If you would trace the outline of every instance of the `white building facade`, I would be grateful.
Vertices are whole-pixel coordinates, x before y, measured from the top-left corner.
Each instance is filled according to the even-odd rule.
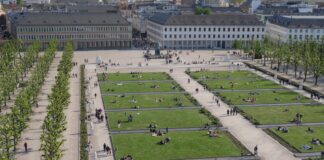
[[[265,36],[265,25],[256,19],[256,17],[249,15],[227,15],[212,15],[208,16],[192,15],[178,15],[174,16],[166,15],[170,17],[161,17],[161,15],[157,15],[149,19],[147,27],[148,33],[148,39],[153,42],[158,43],[162,48],[183,49],[211,49],[232,48],[233,42],[236,40],[240,40],[246,42],[250,42],[253,40],[262,40]]]
[[[309,40],[321,41],[321,40],[324,35],[324,19],[301,19],[299,18],[295,19],[283,17],[272,17],[267,21],[266,26],[266,36],[274,40],[278,40],[282,42],[300,41]]]

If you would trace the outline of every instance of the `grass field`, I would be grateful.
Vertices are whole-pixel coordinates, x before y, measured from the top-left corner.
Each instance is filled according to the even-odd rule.
[[[242,92],[219,92],[219,94],[226,102],[237,105],[244,104],[270,104],[291,103],[299,103],[310,102],[314,102],[314,101],[295,92],[288,90],[280,90],[276,91],[256,91],[252,92],[248,91]],[[250,98],[256,98],[256,101],[252,103],[253,102],[246,101]]]
[[[114,146],[118,148],[116,154],[117,160],[128,154],[132,155],[134,159],[139,160],[164,160],[187,159],[194,158],[217,157],[240,156],[242,151],[224,132],[219,132],[220,136],[219,138],[212,138],[208,136],[206,131],[195,131],[191,132],[169,132],[168,134],[161,137],[155,137],[150,134],[125,134],[113,135],[112,139]],[[164,145],[156,144],[160,141],[166,137],[170,137],[171,141]]]
[[[232,90],[230,89],[237,90],[244,90],[263,89],[272,89],[283,88],[283,87],[271,81],[262,79],[258,80],[257,79],[251,80],[238,79],[236,80],[210,80],[200,81],[201,84],[205,85],[211,90],[222,90],[220,89],[228,90]],[[233,88],[232,86],[231,82],[232,84],[233,82]]]
[[[171,79],[168,74],[167,74],[163,72],[147,72],[143,73],[109,73],[108,76],[107,75],[105,80],[103,74],[98,74],[98,79],[101,81],[134,81],[151,80],[169,80]]]
[[[185,109],[181,110],[163,110],[141,111],[115,112],[108,112],[109,125],[112,130],[129,130],[144,129],[148,129],[149,123],[155,123],[159,129],[160,128],[165,129],[166,127],[171,128],[184,128],[199,127],[203,127],[207,123],[211,124],[211,121],[204,115],[199,113],[199,109]],[[128,118],[129,114],[133,116],[133,122],[128,122]],[[120,128],[118,128],[118,119],[122,122]]]
[[[311,141],[314,137],[314,139],[320,139],[323,143],[324,141],[324,126],[313,126],[310,128],[314,129],[314,133],[307,132],[307,128],[309,127],[304,127],[300,126],[298,127],[289,127],[288,129],[288,133],[284,133],[280,131],[277,131],[276,128],[271,129],[271,131],[275,133],[276,135],[280,137],[291,146],[293,146],[293,147],[301,152],[319,152],[324,150],[324,145],[315,145],[311,143]],[[313,149],[309,150],[305,150],[301,147],[306,144],[313,147]]]
[[[171,92],[182,91],[181,87],[177,84],[174,82],[134,82],[128,83],[110,82],[101,82],[100,85],[101,93],[116,93],[135,92]]]
[[[269,107],[240,107],[240,109],[244,112],[250,117],[254,119],[259,123],[257,124],[285,124],[289,123],[293,120],[297,113],[299,113],[303,115],[302,120],[302,122],[306,123],[313,122],[324,122],[324,106],[273,106]]]
[[[204,71],[190,72],[190,76],[195,79],[214,79],[225,80],[229,80],[233,79],[233,80],[237,79],[247,78],[251,79],[260,78],[259,76],[249,71],[244,71],[245,70],[241,71],[232,71],[234,72],[226,71]]]
[[[193,103],[190,99],[189,95],[181,94],[147,94],[143,95],[123,95],[103,96],[103,98],[105,109],[111,109],[130,108],[134,108],[139,105],[139,108],[148,108],[167,107],[176,107],[181,106],[185,107],[192,106],[198,106],[197,102]]]

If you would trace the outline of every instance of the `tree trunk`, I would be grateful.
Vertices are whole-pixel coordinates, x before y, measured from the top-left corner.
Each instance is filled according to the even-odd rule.
[[[317,75],[315,75],[315,83],[314,83],[316,87],[318,84],[318,80],[319,76]]]
[[[304,76],[304,81],[303,79],[304,83],[307,79],[307,74],[308,70],[307,72],[308,68],[309,67],[305,67]]]
[[[294,66],[294,70],[295,78],[297,78],[297,64],[295,62]]]

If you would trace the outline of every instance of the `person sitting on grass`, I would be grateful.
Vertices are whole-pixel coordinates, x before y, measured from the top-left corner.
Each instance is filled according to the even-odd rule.
[[[133,159],[131,155],[128,155],[122,158],[120,159],[123,160],[133,160]]]
[[[282,127],[280,126],[276,129],[279,131],[280,131],[284,133],[288,133],[288,128],[286,127]]]
[[[312,138],[311,143],[315,145],[323,145],[323,143],[320,139],[316,139]]]
[[[310,146],[305,144],[302,146],[303,150],[310,150],[314,149]]]
[[[313,129],[309,127],[308,126],[307,132],[310,133],[314,133],[314,129]]]
[[[285,108],[283,112],[289,112],[289,108]]]
[[[209,130],[208,133],[209,137],[218,137],[219,136],[216,131]]]

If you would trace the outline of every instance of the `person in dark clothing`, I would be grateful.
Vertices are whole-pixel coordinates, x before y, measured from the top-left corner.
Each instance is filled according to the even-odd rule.
[[[25,152],[28,152],[28,149],[27,142],[24,143]]]

